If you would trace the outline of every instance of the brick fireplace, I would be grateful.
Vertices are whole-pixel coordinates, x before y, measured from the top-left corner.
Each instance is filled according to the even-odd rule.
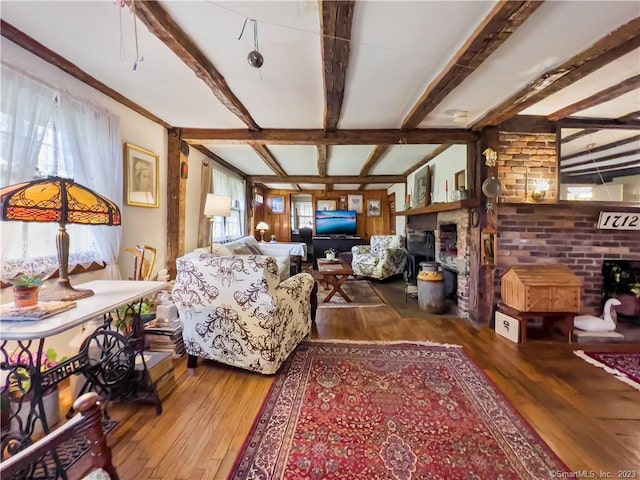
[[[437,213],[437,228],[435,232],[436,246],[436,260],[440,263],[447,274],[446,270],[455,273],[456,283],[455,287],[457,304],[459,312],[462,316],[468,317],[470,305],[469,296],[469,246],[470,242],[469,215],[469,209],[459,209],[453,211],[441,212]]]

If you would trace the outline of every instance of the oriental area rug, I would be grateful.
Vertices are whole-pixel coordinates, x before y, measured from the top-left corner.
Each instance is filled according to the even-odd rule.
[[[588,362],[603,369],[607,372],[613,374],[618,379],[639,390],[640,390],[640,352],[586,352],[579,350],[573,353]]]
[[[318,307],[339,307],[374,306],[380,306],[385,304],[372,287],[368,281],[364,280],[348,280],[341,288],[353,302],[348,302],[340,295],[336,294],[326,303],[322,301],[329,293],[330,289],[324,289],[322,285],[319,287],[318,296]]]
[[[304,341],[300,344],[281,369],[230,475],[229,479],[298,480],[342,479],[346,480],[487,479],[547,479],[568,470],[465,353],[461,347],[425,343],[385,342]]]

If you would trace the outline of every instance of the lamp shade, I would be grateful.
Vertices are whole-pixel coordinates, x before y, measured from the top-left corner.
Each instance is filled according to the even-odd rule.
[[[93,295],[92,290],[77,290],[71,286],[68,276],[69,236],[66,230],[66,223],[97,225],[121,225],[121,212],[115,203],[90,189],[79,184],[70,179],[58,177],[47,177],[4,187],[0,191],[0,221],[49,222],[60,223],[56,240],[59,268],[58,284],[52,288],[44,288],[39,298],[50,300],[75,300]]]
[[[259,222],[257,226],[256,225],[256,230],[268,230],[269,228],[268,224],[267,224],[264,222]]]
[[[227,196],[223,196],[211,194],[207,194],[204,210],[204,215],[209,217],[220,216],[225,217],[230,215],[231,211],[231,198]]]

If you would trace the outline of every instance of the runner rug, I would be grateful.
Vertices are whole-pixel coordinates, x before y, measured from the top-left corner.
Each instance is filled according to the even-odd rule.
[[[578,356],[586,361],[603,369],[607,372],[616,376],[616,378],[639,390],[640,390],[640,352],[586,352],[579,350],[573,352]]]
[[[257,479],[269,480],[336,479],[353,480],[392,479],[549,479],[567,469],[460,347],[434,344],[399,342],[395,343],[320,341],[306,341],[301,344],[282,367],[229,477],[234,480]]]

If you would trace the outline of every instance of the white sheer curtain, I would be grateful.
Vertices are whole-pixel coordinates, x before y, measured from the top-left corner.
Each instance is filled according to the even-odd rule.
[[[98,193],[113,201],[121,208],[123,195],[122,182],[115,179],[123,179],[123,164],[119,130],[119,119],[114,115],[97,107],[67,96],[62,95],[60,99],[61,127],[63,141],[68,148],[73,161],[74,180],[82,185],[89,186]],[[122,234],[120,226],[82,226],[90,230],[90,234],[94,237],[100,259],[106,263],[105,277],[111,279],[120,279],[121,275],[116,262],[120,248]]]
[[[0,139],[0,184],[4,186],[31,180],[36,172],[40,147],[53,111],[56,94],[56,90],[2,65],[1,70]],[[1,223],[0,227],[1,231],[1,252],[3,264],[9,248],[15,245],[22,231],[18,224]]]

